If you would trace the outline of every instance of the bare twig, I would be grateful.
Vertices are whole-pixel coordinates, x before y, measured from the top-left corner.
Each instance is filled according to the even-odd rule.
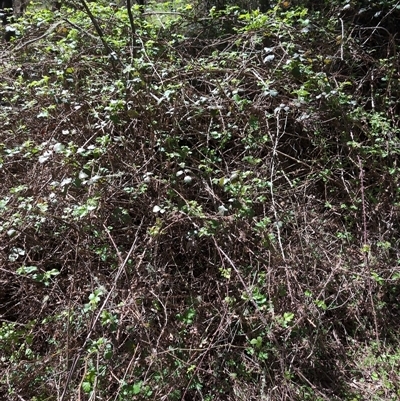
[[[140,231],[143,224],[143,218],[137,230],[135,239],[129,251],[124,260],[120,265],[118,270],[116,274],[112,285],[107,294],[95,317],[92,321],[90,328],[82,345],[78,351],[75,357],[68,374],[60,400],[63,401],[66,396],[70,382],[80,360],[82,355],[85,350],[86,346],[90,339],[93,331],[101,315],[116,287],[118,281],[131,255],[136,248],[136,244],[138,240]],[[107,228],[105,226],[104,228],[111,239],[111,236]],[[111,242],[115,245],[113,241]]]

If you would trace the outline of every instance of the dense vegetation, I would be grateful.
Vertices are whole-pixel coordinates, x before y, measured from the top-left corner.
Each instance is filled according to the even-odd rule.
[[[191,400],[397,400],[400,396],[399,316],[400,312],[399,57],[400,6],[393,0],[242,2],[217,2],[219,7],[209,8],[207,2],[151,2],[144,8],[133,3],[131,11],[105,1],[70,1],[55,11],[34,2],[15,24],[16,36],[10,43],[1,43],[0,86],[0,399],[5,400]]]

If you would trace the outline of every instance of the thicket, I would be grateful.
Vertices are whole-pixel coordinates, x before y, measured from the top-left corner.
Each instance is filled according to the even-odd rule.
[[[17,35],[10,44],[1,44],[0,85],[0,398],[6,400],[397,400],[400,395],[399,310],[400,279],[399,226],[400,200],[399,177],[399,30],[400,6],[394,1],[300,1],[271,3],[268,10],[232,5],[208,9],[181,1],[134,6],[131,10],[104,2],[69,2],[54,12],[33,3],[15,24]]]

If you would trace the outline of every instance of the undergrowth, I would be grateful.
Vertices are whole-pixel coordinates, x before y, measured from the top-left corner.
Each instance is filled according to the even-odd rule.
[[[394,1],[366,5],[335,2],[317,8],[312,2],[282,2],[263,13],[232,6],[201,15],[195,6],[181,2],[150,4],[143,10],[133,5],[131,19],[126,9],[100,1],[52,12],[32,5],[16,24],[17,37],[1,51],[0,214],[0,397],[5,400],[371,400],[396,400],[399,395],[399,214],[400,202],[398,157],[400,150],[398,109],[399,83],[396,25],[400,12]]]

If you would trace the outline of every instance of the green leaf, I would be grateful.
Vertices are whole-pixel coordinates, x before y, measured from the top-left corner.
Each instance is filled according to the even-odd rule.
[[[90,393],[90,392],[92,388],[92,387],[90,382],[84,381],[82,384],[82,389],[86,394]]]
[[[294,313],[290,312],[285,312],[283,316],[285,322],[287,323],[292,321],[294,317]]]
[[[133,394],[136,395],[140,393],[141,392],[142,382],[138,382],[134,384],[132,388]]]
[[[35,266],[23,266],[16,270],[17,274],[29,274],[37,271],[39,269]]]
[[[258,336],[257,338],[253,338],[250,342],[250,344],[254,346],[254,347],[258,349],[262,347],[262,337]]]

